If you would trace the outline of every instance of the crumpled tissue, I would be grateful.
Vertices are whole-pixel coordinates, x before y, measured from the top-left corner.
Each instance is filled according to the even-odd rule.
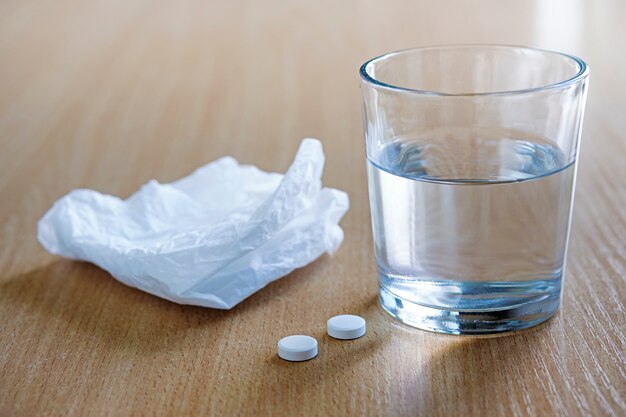
[[[234,158],[226,156],[205,165],[188,176],[169,184],[161,184],[152,179],[126,200],[85,189],[77,189],[58,200],[38,222],[38,239],[48,252],[69,258],[91,262],[106,270],[122,283],[174,302],[223,309],[229,309],[269,283],[313,261],[324,253],[336,252],[343,239],[343,232],[338,223],[349,207],[348,195],[338,189],[322,188],[321,177],[325,160],[321,143],[315,139],[304,139],[292,164],[285,175],[265,172],[254,166],[240,165]]]

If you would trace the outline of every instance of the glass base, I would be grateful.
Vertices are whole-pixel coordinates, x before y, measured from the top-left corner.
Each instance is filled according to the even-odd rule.
[[[380,301],[382,308],[392,316],[406,324],[421,329],[440,333],[470,335],[481,335],[507,332],[524,329],[537,325],[547,320],[557,312],[560,304],[560,291],[556,291],[547,297],[507,308],[479,310],[464,310],[440,309],[415,303],[399,297],[388,291],[385,287],[380,287]]]

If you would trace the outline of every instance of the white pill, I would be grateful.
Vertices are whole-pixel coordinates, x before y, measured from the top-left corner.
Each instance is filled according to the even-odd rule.
[[[361,317],[353,315],[337,315],[328,320],[327,327],[328,334],[333,338],[346,340],[360,338],[366,333],[366,321]]]
[[[289,361],[305,361],[314,358],[318,352],[317,341],[312,337],[304,335],[293,335],[282,338],[278,343],[278,354],[280,358]]]

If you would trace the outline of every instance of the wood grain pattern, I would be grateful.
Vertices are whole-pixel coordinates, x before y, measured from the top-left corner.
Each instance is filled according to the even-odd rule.
[[[60,415],[245,415],[604,416],[626,416],[626,336],[623,323],[626,306],[626,105],[626,25],[626,4],[620,0],[578,1],[420,1],[224,2],[91,0],[24,1],[7,0],[0,3],[0,416]],[[432,334],[403,327],[381,312],[376,302],[377,286],[371,245],[357,72],[360,62],[384,52],[419,45],[460,42],[512,43],[559,49],[586,57],[592,68],[563,307],[557,317],[535,329],[499,338],[459,338]],[[349,191],[352,207],[342,223],[347,238],[339,251],[267,287],[228,312],[176,305],[126,287],[92,265],[67,261],[48,255],[36,242],[36,221],[58,197],[79,186],[126,197],[149,178],[171,181],[226,153],[267,170],[285,171],[302,137],[320,137],[327,153],[325,184]],[[274,355],[278,338],[295,332],[318,337],[321,351],[317,359],[301,364],[283,363]],[[331,315],[350,312],[368,319],[368,336],[348,343],[331,340],[325,334],[325,322]]]

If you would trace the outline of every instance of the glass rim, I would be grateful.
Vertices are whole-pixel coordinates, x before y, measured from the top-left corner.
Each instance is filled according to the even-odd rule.
[[[446,44],[444,45],[438,45],[409,48],[386,53],[368,60],[360,68],[359,72],[362,80],[366,83],[378,88],[400,92],[404,92],[432,96],[464,97],[487,96],[513,95],[537,92],[550,89],[561,88],[584,81],[589,76],[589,66],[581,59],[573,55],[550,50],[517,45],[495,44]],[[511,90],[473,93],[448,93],[440,91],[423,90],[393,85],[381,81],[371,76],[368,72],[368,68],[371,64],[391,58],[396,55],[409,52],[430,50],[435,49],[452,49],[455,48],[517,49],[519,49],[543,53],[544,54],[553,54],[574,62],[578,65],[579,70],[574,76],[558,82],[540,86],[528,88]]]

